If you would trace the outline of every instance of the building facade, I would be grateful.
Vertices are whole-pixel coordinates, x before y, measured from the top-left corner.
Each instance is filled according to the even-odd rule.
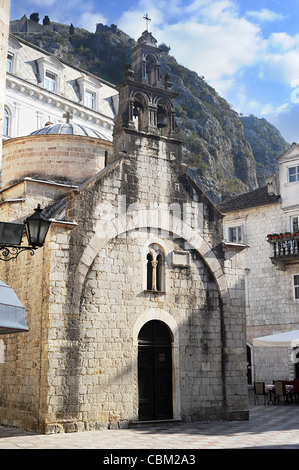
[[[0,130],[1,128],[0,137],[2,143],[2,139],[4,124],[4,112],[5,92],[6,72],[5,63],[6,65],[7,49],[8,45],[9,27],[10,4],[10,0],[5,0],[1,2],[0,9],[0,25],[1,29],[0,50],[0,64],[1,62],[0,71]],[[1,158],[2,147],[0,153],[0,160]]]
[[[298,229],[299,213],[299,145],[294,142],[291,147],[278,158],[279,166],[278,174],[267,178],[267,186],[240,196],[222,204],[219,208],[225,214],[224,225],[225,240],[236,250],[244,250],[245,283],[246,289],[247,342],[248,352],[248,379],[250,384],[255,380],[261,380],[271,384],[273,380],[298,378],[298,367],[291,349],[257,347],[252,345],[253,338],[294,330],[299,327],[299,294],[298,290],[299,272],[299,233]]]
[[[164,420],[248,419],[246,368],[246,326],[242,264],[229,246],[222,250],[222,215],[197,186],[181,161],[182,145],[178,138],[174,107],[175,94],[171,89],[170,76],[162,77],[160,71],[160,50],[150,32],[144,31],[133,51],[132,67],[127,67],[123,81],[117,88],[119,104],[113,127],[113,143],[98,135],[81,135],[72,122],[49,125],[27,136],[12,138],[4,142],[0,199],[0,219],[21,222],[40,203],[52,223],[45,245],[33,255],[22,253],[17,258],[0,265],[1,279],[13,287],[25,308],[29,332],[1,337],[3,355],[0,364],[0,423],[48,433],[98,429],[104,427],[126,427],[137,422]]]
[[[82,70],[71,66],[20,38],[10,35],[8,43],[6,74],[6,85],[4,109],[4,139],[26,136],[33,132],[49,125],[62,124],[71,119],[72,124],[85,127],[80,132],[83,136],[86,129],[90,132],[97,132],[100,138],[112,141],[113,120],[117,111],[118,101],[118,94],[114,86]]]

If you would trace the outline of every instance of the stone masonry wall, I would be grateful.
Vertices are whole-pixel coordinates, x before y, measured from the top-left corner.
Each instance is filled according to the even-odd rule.
[[[82,182],[89,178],[104,168],[105,164],[105,156],[112,152],[112,146],[110,142],[79,136],[55,135],[30,136],[8,140],[4,143],[3,152],[1,183],[2,188],[25,177],[37,177],[50,178],[62,181]]]
[[[13,288],[25,308],[26,314],[26,321],[29,328],[29,332],[1,336],[0,342],[2,353],[0,363],[0,421],[1,425],[13,426],[37,431],[43,428],[43,415],[46,408],[47,398],[47,377],[48,321],[49,257],[48,244],[42,248],[38,249],[32,257],[29,252],[22,252],[17,259],[6,262],[0,261],[0,278],[6,283]]]
[[[176,164],[163,157],[162,147],[141,145],[136,152],[102,170],[98,176],[67,196],[67,218],[76,220],[77,226],[60,223],[53,224],[47,245],[33,257],[33,261],[24,255],[13,264],[2,266],[3,280],[15,288],[26,308],[29,333],[23,336],[3,338],[5,359],[0,365],[1,393],[0,422],[43,432],[67,432],[105,427],[125,426],[138,416],[137,363],[138,333],[142,325],[151,319],[159,319],[169,325],[173,338],[173,401],[174,417],[187,420],[234,418],[243,420],[247,412],[247,391],[245,387],[245,318],[242,300],[242,274],[235,260],[218,259],[216,254],[221,254],[221,221],[212,207],[197,192],[196,197],[184,179],[179,181]],[[144,251],[149,241],[161,244],[167,257],[165,294],[148,293],[144,289]],[[189,213],[182,226],[172,226],[168,232],[165,220],[168,204],[187,205]],[[190,256],[189,266],[177,266],[172,263],[173,251],[187,252]],[[150,220],[147,207],[166,203],[166,209],[159,211],[160,221]],[[201,203],[203,220],[198,224],[198,206],[195,202]],[[139,216],[138,207],[146,209]],[[139,217],[133,219],[128,210]],[[120,216],[118,228],[115,218]]]
[[[126,426],[130,421],[138,419],[137,387],[137,347],[134,341],[134,326],[140,315],[153,310],[167,312],[178,325],[180,343],[179,361],[175,364],[182,386],[174,391],[181,397],[181,410],[175,410],[185,419],[214,419],[223,416],[223,397],[222,393],[220,315],[217,289],[202,261],[195,254],[189,267],[174,267],[171,263],[171,253],[174,248],[173,242],[161,238],[161,243],[167,245],[166,294],[155,294],[144,291],[144,265],[146,261],[143,257],[144,246],[151,238],[148,234],[132,231],[123,237],[112,240],[100,251],[88,273],[83,292],[80,316],[64,317],[57,311],[60,306],[56,304],[51,329],[49,351],[50,369],[54,370],[58,358],[65,367],[56,368],[49,387],[49,403],[48,430],[72,420],[74,429],[114,426]],[[63,281],[63,277],[58,271],[54,278]]]
[[[245,241],[249,246],[244,253],[244,265],[246,272],[246,289],[247,293],[246,306],[247,330],[247,342],[251,346],[254,337],[264,336],[299,328],[298,301],[293,300],[293,274],[299,274],[299,269],[294,265],[290,265],[283,271],[271,263],[272,247],[267,241],[267,234],[284,232],[289,229],[287,214],[282,211],[280,204],[273,204],[250,209],[245,212],[240,211],[232,213],[226,215],[225,222],[229,227],[231,220],[245,220]],[[286,347],[284,350],[275,348],[253,347],[253,366],[254,380],[261,380],[270,383],[274,380],[283,379],[292,380],[294,376],[294,365],[290,361],[290,352]]]

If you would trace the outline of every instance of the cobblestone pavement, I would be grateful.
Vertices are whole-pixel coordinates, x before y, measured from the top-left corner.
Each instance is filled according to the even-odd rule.
[[[0,450],[5,449],[135,449],[234,449],[299,449],[299,402],[294,402],[288,405],[255,405],[250,401],[250,419],[246,421],[203,422],[186,424],[177,424],[169,426],[161,425],[150,427],[127,429],[90,431],[86,432],[46,435],[33,433],[12,428],[0,426]]]

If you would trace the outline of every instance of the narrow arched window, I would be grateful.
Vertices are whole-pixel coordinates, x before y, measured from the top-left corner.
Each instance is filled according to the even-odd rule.
[[[163,267],[163,259],[161,254],[158,254],[157,258],[156,275],[156,288],[158,291],[162,291],[162,285]]]
[[[10,133],[10,114],[6,107],[5,109],[4,107],[4,122],[3,131],[3,135],[8,137]]]
[[[154,85],[157,79],[157,75],[156,77],[157,71],[157,61],[155,57],[151,55],[148,55],[146,59],[146,70],[145,68],[146,73],[146,77],[145,77],[150,85]]]
[[[165,292],[165,255],[160,246],[156,244],[152,244],[149,248],[146,258],[147,262],[146,269],[146,289],[150,291],[157,292]]]
[[[147,290],[153,290],[153,256],[149,253],[148,252],[147,259]]]

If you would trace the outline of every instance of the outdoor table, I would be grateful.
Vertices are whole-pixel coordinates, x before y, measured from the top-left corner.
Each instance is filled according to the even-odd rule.
[[[269,384],[265,384],[265,391],[268,395],[269,393],[269,398],[268,405],[271,402],[273,402],[272,398],[272,394],[275,390],[275,385]]]
[[[269,399],[268,403],[270,403],[271,400],[273,403],[272,396],[273,391],[275,395],[275,385],[273,384],[265,384],[265,390],[269,395]],[[292,395],[294,392],[294,385],[289,384],[285,384],[286,395]]]

